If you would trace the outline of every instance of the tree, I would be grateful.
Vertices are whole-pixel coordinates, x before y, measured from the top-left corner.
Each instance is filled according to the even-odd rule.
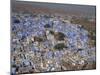
[[[55,45],[54,48],[55,49],[62,49],[66,47],[64,43],[59,43]]]

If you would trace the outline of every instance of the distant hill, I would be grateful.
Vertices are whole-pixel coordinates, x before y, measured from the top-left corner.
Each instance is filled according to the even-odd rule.
[[[29,2],[25,1],[27,2],[23,1],[15,1],[17,2],[12,2],[12,11],[14,11],[18,12],[19,11],[31,12],[35,13],[33,12],[40,13],[55,13],[68,15],[72,15],[87,16],[91,16],[95,17],[96,11],[96,7],[95,6],[85,5],[79,5],[69,4],[65,4],[51,3],[37,2]]]

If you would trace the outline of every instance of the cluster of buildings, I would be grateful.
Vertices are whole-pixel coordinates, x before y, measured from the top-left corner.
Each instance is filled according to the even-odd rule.
[[[77,70],[88,69],[92,69],[96,67],[92,65],[96,64],[95,63],[95,47],[91,47],[89,46],[89,42],[88,31],[83,28],[82,25],[74,24],[70,23],[70,20],[64,18],[64,17],[52,15],[44,14],[39,14],[33,13],[35,14],[12,13],[11,37],[12,37],[11,42],[11,70],[12,74],[32,73],[43,72],[61,71],[70,70]]]

